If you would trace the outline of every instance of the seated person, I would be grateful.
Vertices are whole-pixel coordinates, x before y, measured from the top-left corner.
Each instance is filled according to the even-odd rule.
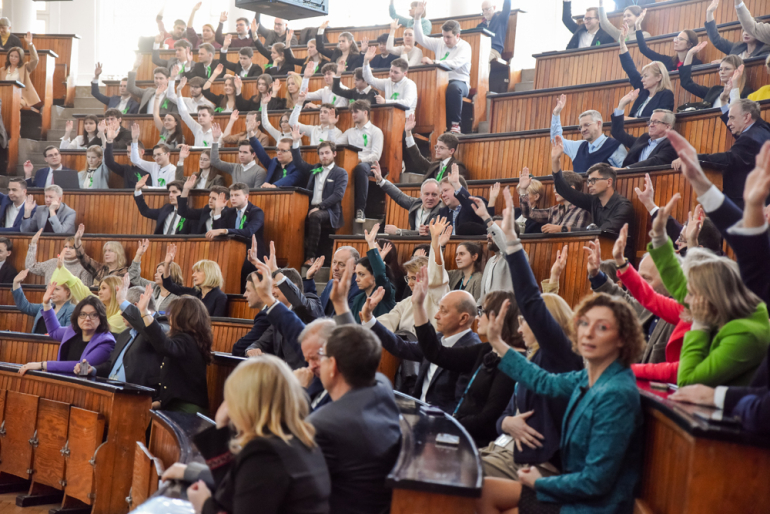
[[[42,262],[37,262],[37,244],[44,229],[40,229],[33,237],[28,247],[24,266],[30,273],[44,277],[44,283],[48,284],[54,271],[57,267],[58,260],[56,257]],[[74,237],[67,237],[59,254],[63,260],[63,266],[67,268],[71,273],[82,281],[85,285],[90,286],[93,280],[92,276],[83,267],[77,257],[74,244]]]
[[[179,19],[174,21],[172,32],[167,32],[163,23],[163,18],[164,6],[156,16],[156,21],[160,34],[161,39],[160,43],[165,45],[168,47],[173,47],[176,42],[181,40],[187,36],[187,25],[183,20]]]
[[[34,179],[32,173],[34,168],[32,164],[29,160],[25,162],[23,167],[25,175],[25,179],[28,187],[33,187],[44,188],[55,183],[55,172],[61,171],[72,172],[76,171],[62,165],[59,149],[54,146],[47,146],[44,151],[44,159],[48,166],[40,169],[34,174]]]
[[[219,156],[219,144],[215,142],[212,146],[210,156],[210,171],[213,167],[221,172],[231,175],[233,182],[246,184],[251,188],[261,187],[264,183],[266,174],[264,169],[259,166],[255,159],[256,153],[247,138],[238,142],[238,163],[232,163],[221,160]],[[216,125],[215,130],[216,135],[215,139],[220,139],[220,129]],[[209,171],[209,178],[213,172]],[[220,185],[224,186],[224,182]]]
[[[593,223],[601,230],[618,234],[623,225],[628,223],[630,232],[634,234],[635,220],[634,208],[631,201],[617,192],[617,173],[612,167],[605,163],[596,164],[587,169],[588,194],[573,189],[564,177],[561,168],[561,158],[564,149],[561,136],[558,136],[552,144],[552,170],[554,178],[555,191],[567,201],[576,206],[590,212]],[[633,243],[626,246],[626,257],[630,260],[635,258],[635,248]]]
[[[563,0],[563,9],[562,20],[564,24],[573,35],[566,48],[567,50],[581,48],[585,48],[616,43],[616,39],[602,29],[600,25],[598,9],[595,7],[588,8],[583,18],[583,24],[579,24],[574,21],[572,17],[570,0]]]
[[[13,248],[13,242],[6,237],[0,237],[0,284],[6,284],[15,282],[14,278],[17,274],[17,270],[8,259],[11,256]]]
[[[170,81],[177,81],[180,75],[184,76],[191,72],[196,64],[193,58],[191,42],[186,39],[179,39],[173,42],[169,47],[174,49],[175,55],[168,59],[160,59],[160,51],[162,43],[157,40],[163,35],[158,35],[153,45],[152,62],[155,66],[165,68],[171,71]],[[177,72],[173,72],[174,67],[178,67]]]
[[[325,85],[322,89],[310,92],[308,91],[309,79],[313,74],[311,68],[306,68],[304,75],[303,81],[300,87],[300,92],[306,92],[305,101],[309,102],[318,101],[322,104],[331,104],[338,108],[347,107],[349,103],[348,97],[338,96],[331,90],[338,73],[338,66],[332,62],[324,65],[321,69]],[[314,104],[308,104],[304,108],[319,108]],[[343,39],[343,33],[339,37]],[[363,60],[363,54],[361,54],[361,60]]]
[[[745,98],[753,92],[744,75],[744,64],[742,59],[736,55],[728,55],[721,60],[719,67],[719,84],[711,87],[695,83],[692,79],[692,72],[691,57],[700,49],[706,46],[708,42],[704,42],[690,50],[684,64],[680,70],[680,83],[681,87],[695,96],[702,99],[704,104],[713,107],[725,106],[741,98]]]
[[[156,145],[164,144],[171,149],[175,149],[185,144],[184,132],[181,117],[176,113],[167,113],[162,119],[159,114],[159,102],[155,102],[155,108],[153,112],[153,118],[154,124],[159,133],[159,139]]]
[[[14,47],[22,47],[21,40],[15,35],[11,33],[11,23],[10,19],[6,17],[2,17],[0,20],[0,48],[6,51]]]
[[[164,262],[162,286],[169,292],[178,296],[188,295],[201,300],[209,316],[218,317],[224,317],[227,313],[227,295],[220,290],[224,283],[219,265],[215,262],[210,260],[200,260],[192,266],[193,287],[186,287],[177,284],[170,278],[171,266],[176,254],[176,244],[168,244]]]
[[[653,51],[647,46],[644,34],[641,28],[645,13],[643,12],[637,19],[635,24],[636,34],[636,39],[640,53],[652,61],[662,62],[669,72],[679,70],[684,66],[689,54],[692,60],[691,65],[697,65],[704,64],[695,54],[707,44],[704,41],[700,49],[690,54],[690,50],[699,45],[699,39],[697,33],[693,30],[688,29],[682,31],[674,38],[673,45],[673,49],[675,53],[673,57],[661,54]]]
[[[397,14],[394,4],[394,0],[390,0],[389,11],[389,18],[390,18],[397,22],[406,29],[414,26],[415,21],[414,17],[416,7],[422,2],[416,1],[412,1],[410,4],[410,8],[408,12],[409,16],[405,17]],[[424,34],[429,35],[432,31],[432,22],[427,18],[427,14],[424,6],[423,6],[420,24]]]
[[[636,41],[637,20],[641,17],[643,21],[643,9],[639,6],[644,4],[644,0],[625,7],[622,12],[622,19],[620,28],[615,27],[610,21],[607,16],[605,7],[603,5],[603,0],[599,0],[599,15],[600,27],[612,38],[613,42],[619,42],[621,38],[626,42],[631,42]],[[623,35],[622,31],[626,24],[632,31]],[[652,37],[648,32],[642,31],[643,36],[646,38]],[[621,0],[617,0],[615,3],[616,10],[620,8],[620,4]],[[641,29],[641,20],[639,23],[639,29]]]
[[[38,55],[34,45],[31,32],[27,32],[25,39],[30,56],[29,61],[25,63],[24,56],[24,50],[19,46],[6,49],[6,60],[4,66],[0,67],[0,80],[5,81],[16,81],[21,82],[24,86],[21,95],[21,107],[26,109],[38,105],[42,101],[35,89],[32,81],[31,74],[36,68],[39,61]]]
[[[448,285],[450,290],[460,290],[469,292],[477,302],[481,299],[480,296],[482,281],[482,275],[481,264],[483,256],[483,252],[480,246],[472,242],[465,241],[458,244],[455,251],[455,269],[446,270],[449,280]],[[448,242],[451,235],[451,227],[447,227],[443,232],[440,238],[440,249],[445,247]],[[441,262],[440,266],[444,268],[443,252],[434,248],[433,252]]]
[[[24,206],[27,195],[27,183],[22,177],[11,177],[8,181],[8,195],[0,193],[0,233],[5,232],[19,232],[24,213]]]
[[[105,151],[108,139],[112,139],[113,149],[118,150],[124,150],[128,148],[132,141],[131,131],[122,126],[122,112],[114,108],[109,108],[104,112],[105,131],[104,135]]]
[[[236,32],[229,46],[233,48],[251,47],[256,34],[253,34],[249,27],[250,23],[248,19],[244,17],[241,17],[236,20]],[[223,44],[226,36],[223,32],[224,22],[226,22],[228,17],[227,12],[223,12],[220,17],[220,21],[216,31],[215,38],[219,44]]]
[[[93,286],[98,287],[103,279],[110,276],[116,276],[121,277],[127,273],[125,250],[120,242],[114,241],[109,241],[104,244],[102,250],[104,262],[99,262],[87,255],[83,246],[81,239],[85,231],[85,226],[80,224],[73,240],[76,255],[84,269],[93,279]]]
[[[103,146],[103,135],[104,125],[100,129],[98,117],[91,115],[87,115],[83,121],[83,134],[79,135],[72,139],[71,136],[75,124],[72,120],[68,120],[65,125],[65,133],[61,140],[59,148],[63,150],[67,149],[78,150],[86,149],[94,145]]]
[[[187,82],[189,96],[181,97],[180,101],[184,102],[189,113],[197,113],[199,107],[204,106],[204,105],[215,109],[215,104],[203,95],[203,88],[206,83],[206,80],[200,77],[191,77]],[[169,87],[168,92],[175,98],[179,98],[176,94],[177,83],[175,80]]]
[[[206,149],[201,151],[199,158],[199,170],[191,175],[197,180],[192,188],[199,190],[209,190],[214,186],[225,186],[225,180],[218,170],[211,165],[211,150]],[[184,151],[189,154],[189,148],[185,144],[180,151],[180,160],[177,167],[182,167],[182,174],[184,173],[182,156]]]
[[[88,148],[86,152],[86,159],[87,167],[85,170],[78,172],[78,176],[79,184],[81,189],[109,189],[109,182],[110,170],[103,161],[103,151],[101,146],[94,145]]]
[[[553,112],[550,130],[550,136],[552,141],[558,136],[562,139],[565,153],[569,156],[572,161],[574,171],[578,173],[586,173],[589,168],[595,164],[602,163],[608,163],[614,167],[621,167],[627,153],[626,149],[616,140],[603,134],[603,120],[601,115],[598,111],[592,110],[585,111],[579,115],[578,124],[583,141],[574,141],[561,138],[563,131],[561,123],[560,114],[566,104],[566,95],[561,95]]]
[[[743,193],[746,177],[754,167],[756,157],[765,141],[770,140],[770,125],[761,118],[759,103],[746,99],[739,99],[731,104],[728,112],[726,105],[722,107],[722,120],[736,139],[729,151],[711,154],[699,154],[698,159],[715,167],[723,174],[723,191],[739,208],[743,207]],[[672,164],[675,170],[681,169],[682,163],[681,159],[676,159]]]
[[[303,61],[300,59],[295,58],[291,48],[285,46],[284,43],[275,43],[268,49],[258,38],[254,40],[254,45],[259,53],[268,60],[265,69],[265,73],[274,77],[287,75],[289,73],[295,73],[295,65],[300,65]]]
[[[46,334],[47,330],[43,317],[43,304],[33,304],[28,301],[22,289],[21,285],[30,271],[26,269],[18,273],[13,279],[12,294],[16,307],[23,313],[34,317],[31,334]],[[65,326],[70,322],[72,313],[76,306],[71,301],[71,292],[67,286],[62,284],[55,287],[50,298],[53,307],[54,313],[60,325]]]
[[[521,210],[521,215],[528,220],[533,220],[541,225],[541,232],[546,233],[567,232],[584,229],[591,222],[591,215],[587,210],[577,207],[568,201],[556,191],[553,192],[557,204],[549,208],[543,209],[534,208],[535,202],[530,200],[529,189],[532,179],[527,167],[523,169],[518,185],[519,195],[519,203]],[[583,192],[583,178],[575,172],[566,171],[562,172],[564,180],[572,189]]]
[[[674,94],[668,72],[662,62],[655,61],[643,67],[641,74],[637,71],[636,66],[628,51],[625,41],[622,37],[619,46],[621,64],[635,92],[636,97],[630,110],[629,117],[644,118],[649,117],[657,109],[665,109],[673,111],[675,106]],[[623,34],[627,34],[627,28],[623,27]]]
[[[180,215],[188,220],[193,220],[196,222],[190,226],[190,234],[206,234],[213,230],[213,213],[217,211],[221,212],[227,204],[230,197],[230,189],[223,186],[212,186],[209,196],[208,205],[199,209],[189,207],[187,200],[190,191],[192,190],[197,179],[193,177],[188,177],[184,184],[181,195],[177,199],[177,208]]]
[[[197,434],[194,439],[207,463],[174,464],[163,473],[162,480],[175,479],[193,483],[186,492],[196,512],[239,512],[252,510],[256,504],[264,512],[283,513],[303,512],[315,514],[329,512],[330,478],[322,450],[313,438],[318,435],[307,419],[308,407],[304,392],[286,364],[271,356],[262,356],[239,363],[224,384],[224,399],[216,415],[217,424]],[[232,453],[235,443],[240,451]]]
[[[372,170],[377,185],[402,208],[407,209],[409,226],[407,230],[391,225],[385,225],[384,230],[386,234],[402,236],[407,235],[428,235],[428,227],[431,221],[437,218],[441,208],[440,187],[437,179],[429,178],[422,182],[419,197],[413,197],[406,194],[382,176],[378,163]]]
[[[115,162],[113,148],[113,141],[119,132],[113,127],[108,127],[106,132],[105,139],[106,145],[104,151],[104,162],[109,170],[123,178],[123,189],[133,189],[137,181],[145,175],[150,174],[137,166],[132,161],[127,164],[122,164]],[[137,141],[137,154],[140,160],[144,158],[145,149],[142,141]]]
[[[271,46],[276,43],[282,43],[289,47],[299,45],[298,39],[294,36],[294,30],[288,30],[288,20],[280,18],[274,18],[273,30],[269,30],[266,26],[256,23],[256,18],[251,22],[252,34],[253,38],[255,34],[264,38],[266,46]]]
[[[156,265],[153,281],[148,280],[141,277],[141,258],[146,252],[149,246],[149,239],[143,239],[139,244],[134,258],[129,267],[128,275],[130,278],[130,283],[143,288],[148,285],[152,286],[153,290],[152,301],[157,308],[150,309],[162,315],[168,312],[171,302],[179,297],[171,293],[163,287],[163,278],[165,262],[161,262]],[[172,262],[170,268],[169,276],[172,282],[181,286],[183,285],[183,277],[181,269],[177,263]]]
[[[333,63],[344,63],[344,71],[350,71],[363,65],[363,56],[356,42],[353,34],[349,32],[343,32],[339,34],[337,45],[332,49],[326,48],[326,43],[323,36],[324,32],[329,23],[329,20],[325,20],[316,32],[316,46],[319,53],[327,57]]]
[[[252,48],[248,47],[243,47],[238,50],[238,62],[234,63],[227,60],[227,52],[228,48],[223,46],[219,55],[219,63],[239,77],[244,78],[254,78],[263,74],[263,68],[253,62],[253,57],[254,53]]]
[[[389,65],[390,71],[388,79],[376,79],[372,73],[372,69],[377,67],[369,64],[374,60],[369,58],[374,54],[374,46],[365,55],[365,61],[363,71],[364,78],[368,83],[382,92],[374,97],[377,104],[395,103],[407,107],[406,116],[413,114],[417,106],[418,99],[417,88],[416,84],[407,77],[409,67],[407,62],[403,59],[393,59]]]
[[[167,97],[167,92],[169,85],[169,80],[170,72],[167,68],[161,67],[155,68],[153,72],[154,88],[139,88],[136,84],[136,78],[137,72],[143,61],[143,56],[139,54],[134,64],[133,70],[128,73],[128,80],[127,87],[130,94],[140,98],[139,109],[139,114],[152,114],[154,106],[155,97],[158,97],[160,104],[160,114],[164,115],[168,112],[178,112],[176,103]]]
[[[38,207],[33,197],[29,195],[25,203],[23,219],[20,228],[21,232],[36,232],[41,229],[46,233],[71,234],[75,232],[76,212],[62,201],[64,191],[57,185],[51,185],[44,188],[45,205]]]
[[[187,25],[187,30],[186,37],[194,47],[192,48],[196,48],[202,44],[206,43],[210,44],[216,48],[221,48],[221,44],[216,41],[216,36],[214,27],[209,24],[203,24],[201,31],[201,36],[199,37],[194,28],[194,19],[196,12],[201,8],[201,2],[194,5],[189,19]]]
[[[204,79],[209,79],[212,77],[214,66],[217,62],[215,58],[215,49],[211,44],[204,43],[198,47],[198,62],[194,65],[192,69],[187,70],[183,76],[189,80],[194,77],[200,77]]]
[[[375,47],[368,47],[368,40],[365,45],[362,40],[362,45],[368,54],[369,48],[374,48],[375,55],[371,58],[370,63],[372,69],[389,69],[393,61],[397,59],[399,56],[390,53],[389,49],[387,48],[388,34],[381,34],[377,38]],[[366,57],[364,57],[365,62],[366,64]]]
[[[349,88],[341,83],[342,66],[338,64],[336,73],[334,77],[331,92],[339,98],[347,98],[350,103],[359,100],[364,100],[369,101],[371,105],[376,102],[377,91],[370,86],[363,77],[363,68],[355,68],[354,73],[353,88]],[[307,108],[316,108],[315,104],[307,104]],[[332,99],[336,103],[338,99],[333,96]]]
[[[138,140],[141,132],[138,123],[132,124],[132,135],[133,141],[131,147],[131,154],[130,158],[133,164],[144,171],[152,177],[152,184],[145,187],[158,189],[165,188],[167,184],[175,180],[177,173],[177,167],[170,163],[170,150],[168,146],[164,144],[153,146],[153,163],[143,160],[138,151]]]
[[[354,247],[348,246],[342,246],[337,249],[333,255],[330,270],[330,278],[320,296],[321,305],[326,316],[335,316],[335,309],[333,304],[330,300],[330,295],[334,281],[340,281],[347,267],[347,263],[352,259],[354,268],[356,262],[360,260],[360,255]],[[307,272],[304,282],[304,292],[309,292],[316,293],[315,282],[313,278],[320,268],[323,263],[323,257],[319,257]],[[351,270],[346,276],[350,283],[348,291],[348,301],[349,303],[359,292],[355,270]]]
[[[209,79],[204,84],[202,88],[202,95],[214,106],[209,108],[216,112],[230,113],[238,108],[238,100],[242,87],[242,82],[239,76],[234,77],[229,75],[224,78],[223,89],[223,94],[219,95],[211,92],[211,87],[216,78],[221,74],[223,67],[219,64]],[[185,86],[185,77],[180,82],[179,97],[183,99],[181,88]],[[199,106],[198,111],[204,108],[206,106]],[[192,125],[188,124],[192,131]]]
[[[508,25],[510,17],[511,5],[511,0],[504,0],[502,11],[496,13],[496,6],[493,0],[485,0],[482,4],[482,19],[476,28],[481,28],[486,29],[493,33],[491,39],[491,47],[489,61],[494,61],[501,58],[504,51],[504,46],[508,31]]]
[[[674,128],[676,121],[675,115],[671,110],[663,109],[656,109],[651,112],[647,132],[638,137],[631,136],[624,128],[625,119],[624,114],[625,106],[632,101],[636,94],[635,90],[622,97],[611,118],[612,122],[611,135],[628,149],[628,153],[622,163],[623,167],[630,168],[665,165],[671,164],[676,158],[676,153],[667,138],[666,131]]]
[[[464,178],[460,176],[458,163],[453,163],[450,171],[439,183],[443,205],[439,212],[439,217],[446,217],[453,227],[452,235],[482,235],[486,232],[484,220],[477,214],[472,206],[474,204],[467,189],[467,185]],[[485,201],[481,200],[483,205]]]
[[[359,162],[352,171],[355,190],[354,210],[356,223],[363,223],[365,219],[365,211],[368,195],[369,177],[373,175],[371,170],[372,164],[380,160],[382,153],[384,141],[384,136],[382,130],[371,123],[370,119],[371,111],[371,106],[366,100],[360,100],[350,104],[350,109],[353,126],[344,132],[336,141],[336,145],[349,144],[362,150],[358,152]]]
[[[501,228],[503,216],[490,217],[483,204],[476,204],[477,210],[480,217],[485,220],[487,228],[487,244],[488,258],[481,279],[481,288],[476,305],[481,306],[481,301],[489,293],[493,291],[511,291],[513,287],[510,269],[505,262],[505,239]],[[520,229],[518,223],[514,228],[518,233]]]
[[[290,114],[286,113],[282,114],[279,120],[279,125],[280,131],[274,128],[268,117],[267,109],[264,108],[266,101],[269,106],[270,97],[263,97],[262,101],[263,103],[261,108],[260,106],[261,116],[261,124],[264,129],[273,139],[277,145],[282,139],[290,139],[291,135]],[[259,120],[250,120],[247,116],[247,128],[250,121],[254,123]],[[245,139],[248,139],[253,136],[250,136]]]
[[[268,105],[268,110],[277,110],[284,109],[286,105],[286,99],[277,97],[277,91],[273,94],[271,94],[274,82],[273,77],[268,74],[261,74],[257,80],[257,94],[248,99],[244,99],[241,94],[236,94],[236,108],[240,111],[245,112],[262,110],[262,97],[269,98]]]
[[[84,360],[94,365],[100,364],[109,358],[110,352],[114,349],[115,341],[108,323],[105,307],[99,299],[93,296],[88,296],[77,304],[71,314],[71,325],[60,325],[57,315],[52,306],[51,299],[58,284],[54,282],[48,285],[42,299],[43,312],[42,316],[49,336],[60,343],[56,361],[32,362],[26,364],[19,369],[19,374],[23,375],[30,370],[38,370],[66,374],[73,374],[75,366]]]
[[[365,238],[369,249],[366,256],[357,260],[355,266],[355,278],[360,292],[349,300],[350,310],[356,323],[361,323],[359,314],[367,300],[377,289],[382,288],[384,296],[372,313],[377,316],[387,313],[395,306],[395,289],[390,279],[379,248],[376,242],[376,238],[380,226],[377,222],[372,228],[371,232],[364,230]]]
[[[177,199],[182,192],[185,184],[181,181],[173,181],[166,186],[169,192],[169,202],[157,209],[148,207],[142,194],[142,190],[148,177],[147,175],[137,183],[134,195],[134,199],[140,214],[144,217],[151,219],[156,220],[156,226],[153,234],[162,235],[189,234],[192,220],[188,221],[178,213],[177,204]]]
[[[302,103],[299,99],[302,80],[302,76],[292,71],[286,78],[286,109],[293,109],[298,104],[302,105]]]
[[[306,41],[307,56],[302,64],[302,68],[300,73],[305,74],[307,69],[310,68],[315,73],[319,73],[324,65],[330,62],[328,58],[318,52],[315,37]]]
[[[223,145],[236,145],[236,147],[241,140],[248,140],[247,132],[244,130],[237,133],[233,133],[233,128],[240,115],[239,111],[235,110],[231,114],[227,125],[222,135],[222,141]],[[253,119],[256,123],[257,127],[256,136],[263,146],[269,146],[269,140],[267,135],[259,129],[261,125],[261,119],[258,117],[259,113],[255,112],[248,112],[246,115],[246,120]]]
[[[395,34],[397,30],[401,25],[400,19],[393,19],[386,44],[387,51],[391,54],[406,60],[409,66],[418,66],[422,64],[423,53],[421,49],[415,45],[414,30],[408,25],[404,25],[402,40],[402,46],[395,46]],[[414,21],[413,18],[407,19],[411,25]],[[428,33],[433,29],[431,27],[423,33]],[[428,21],[429,21],[423,18],[423,22]]]
[[[260,279],[255,271],[248,276],[244,290],[243,296],[249,309],[257,311],[253,325],[249,331],[234,343],[231,351],[232,355],[245,358],[247,349],[254,343],[260,339],[265,331],[269,329],[272,325],[271,321],[268,319],[265,305],[256,289],[260,282]]]
[[[770,50],[770,46],[757,39],[753,32],[748,32],[745,28],[742,32],[740,41],[734,42],[722,38],[719,34],[714,16],[714,12],[718,6],[718,2],[713,2],[707,7],[705,26],[708,37],[713,46],[726,55],[736,55],[745,60],[749,58],[767,54]],[[737,6],[744,4],[741,1],[740,4],[736,3],[736,11],[740,11]]]
[[[312,265],[319,253],[319,248],[322,232],[333,233],[344,225],[344,219],[341,205],[348,183],[347,171],[335,164],[336,152],[336,144],[331,141],[324,141],[316,148],[319,160],[316,166],[308,164],[304,161],[298,148],[292,147],[292,159],[299,172],[310,176],[306,189],[312,192],[309,209],[305,224],[304,256],[306,264]],[[295,144],[299,142],[301,138],[299,127],[294,125]]]
[[[770,98],[770,84],[762,86],[754,92],[750,94],[747,98],[756,102]],[[770,56],[769,54],[765,61],[765,69],[767,73],[770,73]]]
[[[300,171],[293,162],[292,147],[294,140],[290,138],[283,138],[278,141],[276,147],[276,157],[271,158],[257,138],[252,135],[256,132],[256,123],[252,120],[247,126],[247,132],[250,138],[249,143],[254,153],[264,167],[265,171],[257,176],[256,187],[268,188],[281,187],[295,187],[306,184],[307,175]]]
[[[215,110],[207,106],[199,106],[197,113],[197,121],[193,119],[184,102],[179,102],[179,115],[193,134],[194,138],[193,147],[209,147],[215,142],[222,142],[218,139],[214,139],[212,128]],[[234,87],[231,83],[228,87],[228,82],[232,82],[232,79],[225,79],[225,94]],[[187,81],[183,78],[180,84],[180,98],[182,98],[181,94],[181,90]],[[231,91],[232,103],[234,109],[234,92]]]
[[[294,107],[289,122],[290,127],[298,127],[300,132],[303,136],[307,136],[310,140],[309,145],[316,146],[325,141],[334,142],[342,135],[342,131],[336,126],[339,120],[339,114],[336,107],[332,104],[322,104],[319,110],[319,125],[306,125],[298,122],[299,118],[305,98],[305,93],[300,93],[299,101]]]
[[[528,207],[536,206],[545,191],[545,187],[541,181],[532,178],[529,174],[528,168],[524,168],[517,189],[519,196],[520,204],[520,208],[515,210],[515,214],[517,223],[521,230],[523,227],[523,233],[542,233],[542,228],[544,223],[538,221],[531,217],[524,216],[522,206],[523,206],[522,197],[526,196]],[[494,206],[493,201],[488,204]],[[494,195],[496,200],[497,194]]]

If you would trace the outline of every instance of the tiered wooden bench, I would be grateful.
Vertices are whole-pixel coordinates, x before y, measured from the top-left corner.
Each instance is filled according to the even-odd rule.
[[[78,53],[80,36],[73,34],[33,34],[33,41],[39,53],[43,50],[49,50],[56,56],[55,65],[55,71],[53,77],[53,98],[57,103],[62,102],[67,107],[73,107],[75,98],[75,87],[78,74]],[[20,33],[16,34],[22,42],[23,48],[27,51],[27,44],[24,38],[25,34]]]

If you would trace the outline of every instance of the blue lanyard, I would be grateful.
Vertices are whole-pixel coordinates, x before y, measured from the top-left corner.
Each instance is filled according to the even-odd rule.
[[[452,416],[455,417],[461,406],[470,388],[478,373],[483,366],[483,363],[479,365],[479,366],[473,375],[466,387],[464,392],[453,413]]]

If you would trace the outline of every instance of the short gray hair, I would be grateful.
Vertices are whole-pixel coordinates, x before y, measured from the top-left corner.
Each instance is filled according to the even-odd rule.
[[[126,299],[129,303],[134,304],[138,303],[141,296],[144,292],[146,288],[139,286],[135,286],[130,288],[126,293]],[[155,302],[151,295],[148,305],[148,310],[156,311],[156,307]]]
[[[304,328],[298,337],[298,342],[301,344],[308,336],[317,335],[323,342],[327,341],[333,331],[338,325],[332,320],[328,318],[321,318],[313,321]]]
[[[664,113],[664,120],[663,118],[664,123],[668,124],[670,128],[674,128],[676,121],[676,117],[674,113],[670,110],[666,109],[653,109],[653,113]]]
[[[55,184],[53,184],[44,188],[44,192],[47,192],[51,191],[55,192],[59,197],[63,197],[63,189],[59,186]]]
[[[421,185],[420,191],[423,192],[425,186],[429,184],[434,184],[440,191],[440,186],[438,181],[436,179],[430,178],[424,181]]]
[[[591,116],[593,121],[594,122],[598,122],[603,123],[603,119],[601,113],[595,110],[587,110],[580,114],[579,119],[586,116]]]
[[[335,254],[340,251],[344,250],[349,251],[351,255],[357,262],[360,258],[360,254],[357,249],[351,246],[340,246],[335,252]]]

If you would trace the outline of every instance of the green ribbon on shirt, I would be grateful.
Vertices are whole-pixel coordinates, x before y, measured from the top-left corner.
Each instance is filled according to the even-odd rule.
[[[364,141],[364,147],[368,146],[368,136],[367,134],[363,134],[362,136]]]
[[[184,217],[181,217],[177,225],[176,226],[176,231],[181,231],[183,227],[183,225],[186,220]]]
[[[391,99],[395,100],[398,99],[399,95],[399,93],[395,92],[391,94]]]
[[[223,112],[223,108],[219,107],[218,107],[214,109],[214,112],[217,113],[221,113]]]
[[[243,229],[247,218],[246,217],[245,212],[241,219],[240,226],[239,224],[239,229]]]
[[[311,176],[314,175],[321,173],[323,171],[323,167],[320,166],[311,170]]]
[[[333,95],[333,99],[332,104],[336,104],[337,100],[337,96],[335,95]]]
[[[166,99],[161,106],[162,108],[167,109],[169,108],[169,103],[168,99]]]
[[[165,134],[161,134],[160,137],[161,140],[165,142],[167,141],[167,137],[169,137]]]
[[[207,78],[210,78],[211,74],[211,66],[207,66],[206,68]]]
[[[182,63],[179,73],[180,74],[184,74],[185,72],[185,65],[186,64]]]
[[[269,63],[265,65],[264,69],[266,70],[270,68],[274,67],[274,65],[270,63]]]
[[[92,188],[93,186],[93,177],[91,177],[93,176],[89,177],[89,181],[88,188]]]
[[[440,181],[442,178],[446,170],[447,166],[446,165],[442,167],[436,179],[438,181]]]
[[[204,140],[203,142],[203,146],[206,147],[208,147],[209,146],[207,141]]]
[[[162,178],[159,178],[158,181],[159,186],[161,187],[165,187],[166,183],[166,180]]]
[[[127,107],[123,109],[122,112],[123,114],[127,114],[129,109],[128,107]]]
[[[138,172],[135,173],[137,180],[138,181],[142,179],[142,175]]]
[[[446,60],[448,57],[449,56],[450,52],[447,51],[445,55],[439,60],[441,61]]]
[[[282,174],[282,178],[285,178],[287,175],[287,170],[284,168],[283,167]]]

